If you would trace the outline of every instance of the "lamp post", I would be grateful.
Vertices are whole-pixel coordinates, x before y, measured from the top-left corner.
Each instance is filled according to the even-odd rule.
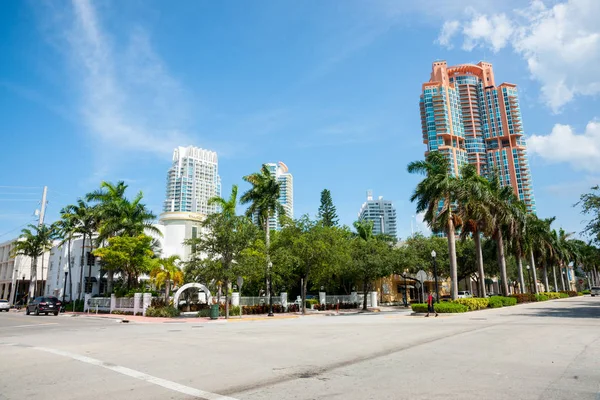
[[[407,279],[406,272],[405,270],[403,275],[402,275],[404,279],[404,303],[406,309],[408,306],[408,301],[407,284]]]
[[[269,317],[273,317],[274,316],[273,311],[273,304],[272,275],[272,264],[269,260],[269,307],[269,311],[268,315]]]
[[[24,274],[21,281],[21,289],[23,292],[22,297],[21,295],[23,302],[24,304],[25,294],[26,292],[24,284],[25,276]]]
[[[530,293],[534,293],[534,290],[532,285],[531,278],[530,265],[526,265],[526,268],[528,272],[528,277],[529,283],[530,289],[529,287]]]
[[[564,270],[562,270],[562,280],[561,282],[563,286],[563,290],[566,291],[568,290],[566,280],[566,275]]]
[[[431,254],[432,258],[434,274],[435,287],[436,293],[436,298],[435,302],[439,302],[439,293],[438,282],[437,271],[436,254],[435,250],[432,250]]]
[[[68,273],[68,271],[65,267],[64,276],[65,274],[63,289],[62,303],[63,309],[63,313],[65,309],[65,302],[66,288]]]

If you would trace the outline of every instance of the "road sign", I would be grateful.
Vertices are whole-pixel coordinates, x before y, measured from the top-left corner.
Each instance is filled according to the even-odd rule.
[[[421,285],[421,282],[417,281],[414,285],[416,289],[420,289]]]
[[[427,278],[427,274],[425,271],[421,270],[420,269],[417,273],[416,278],[419,282],[423,283]]]

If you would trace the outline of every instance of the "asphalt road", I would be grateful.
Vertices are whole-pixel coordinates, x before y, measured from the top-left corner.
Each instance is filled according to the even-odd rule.
[[[216,322],[144,324],[83,317],[26,316],[21,313],[0,313],[0,399],[54,398],[59,399],[184,399],[201,398],[214,400],[323,399],[600,399],[600,298],[590,296],[435,318],[426,318],[397,313],[339,316],[310,316],[292,319]]]

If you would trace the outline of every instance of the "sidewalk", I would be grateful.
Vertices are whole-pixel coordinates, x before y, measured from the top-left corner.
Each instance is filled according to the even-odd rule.
[[[268,317],[266,314],[252,315],[245,315],[241,318],[238,316],[230,316],[228,320],[221,316],[218,320],[213,320],[203,317],[179,317],[171,318],[147,317],[140,315],[135,316],[131,315],[101,313],[95,314],[96,313],[72,312],[67,312],[59,315],[63,317],[73,317],[109,319],[122,322],[125,321],[133,323],[191,323],[195,324],[202,323],[216,323],[239,322],[249,321],[272,320],[295,319],[302,316],[299,314],[276,314],[272,317]]]

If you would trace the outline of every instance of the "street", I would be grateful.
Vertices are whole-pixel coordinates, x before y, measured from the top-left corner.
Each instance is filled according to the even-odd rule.
[[[118,320],[93,317],[45,316],[26,316],[22,313],[0,313],[0,399],[168,399],[260,400],[265,399],[499,399],[600,399],[600,299],[587,296],[434,318],[411,316],[406,311],[338,316],[311,316],[272,320],[268,319],[155,323],[122,323]]]

